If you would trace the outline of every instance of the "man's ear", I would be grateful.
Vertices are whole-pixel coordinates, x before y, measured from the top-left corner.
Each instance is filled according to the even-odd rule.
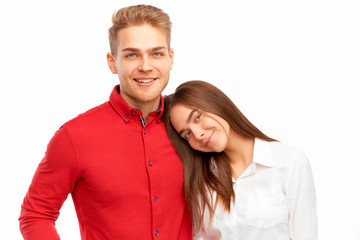
[[[170,69],[174,68],[173,67],[174,59],[174,52],[172,48],[169,50],[170,65]]]
[[[115,59],[113,55],[109,52],[107,54],[107,60],[110,71],[114,74],[118,73],[117,72],[115,65]]]

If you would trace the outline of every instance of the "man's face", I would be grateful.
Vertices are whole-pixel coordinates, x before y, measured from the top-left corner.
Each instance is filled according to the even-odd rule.
[[[119,31],[117,35],[118,44],[119,42],[116,58],[109,52],[107,56],[108,64],[111,72],[118,75],[120,82],[120,94],[129,105],[136,108],[140,108],[146,104],[152,104],[157,107],[159,103],[161,93],[168,83],[170,74],[173,64],[173,50],[168,48],[166,34],[160,30],[149,25],[144,25],[127,27]]]

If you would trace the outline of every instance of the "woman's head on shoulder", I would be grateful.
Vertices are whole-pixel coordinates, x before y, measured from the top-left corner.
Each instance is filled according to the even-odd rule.
[[[174,130],[178,133],[181,138],[188,142],[193,149],[203,152],[222,152],[225,148],[228,142],[229,135],[231,130],[228,119],[224,104],[229,105],[228,101],[230,101],[225,94],[217,88],[209,83],[202,81],[189,81],[180,85],[172,96],[168,99],[166,107],[169,108],[167,114],[168,114],[167,119],[172,126]]]
[[[180,137],[187,141],[193,149],[203,152],[220,152],[224,151],[228,143],[231,129],[227,121],[221,117],[208,111],[205,111],[197,107],[190,106],[180,103],[173,106],[169,118],[174,130],[178,133]]]
[[[238,134],[244,137],[265,137],[240,111],[225,93],[213,85],[204,81],[195,80],[186,82],[178,86],[174,93],[165,97],[165,108],[164,119],[168,127],[172,127],[172,131],[174,131],[194,149],[203,152],[220,152],[224,151],[228,143],[229,137],[233,134]]]

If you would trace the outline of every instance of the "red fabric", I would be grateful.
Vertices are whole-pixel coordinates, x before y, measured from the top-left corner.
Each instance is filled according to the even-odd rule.
[[[35,240],[45,240],[59,239],[55,226],[55,222],[58,217],[60,208],[70,192],[71,193],[79,221],[81,236],[83,240],[124,239],[161,239],[165,240],[178,239],[192,239],[191,219],[186,207],[183,191],[183,171],[181,163],[174,150],[167,135],[164,124],[160,119],[163,108],[163,99],[161,99],[161,109],[150,114],[145,128],[141,127],[139,117],[141,111],[129,107],[119,94],[116,86],[110,96],[110,101],[92,109],[68,122],[59,129],[49,143],[44,157],[37,169],[23,203],[20,218],[20,228],[24,239]]]

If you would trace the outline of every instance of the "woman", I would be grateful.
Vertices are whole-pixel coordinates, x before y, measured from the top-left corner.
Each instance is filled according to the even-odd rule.
[[[295,148],[281,143],[265,135],[248,120],[225,94],[211,84],[201,81],[190,81],[180,85],[173,94],[165,97],[165,109],[164,118],[169,136],[182,162],[184,170],[184,190],[187,203],[193,217],[194,235],[203,239],[287,240],[292,239],[317,239],[317,224],[315,190],[310,166],[307,158],[302,152]]]

